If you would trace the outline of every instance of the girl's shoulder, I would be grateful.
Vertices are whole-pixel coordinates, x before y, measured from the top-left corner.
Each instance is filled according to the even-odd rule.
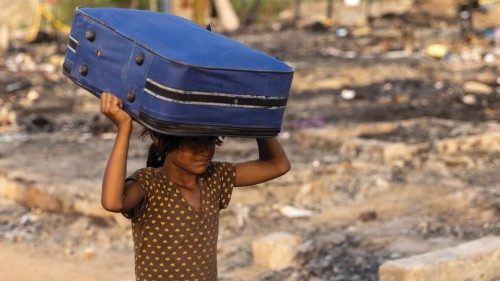
[[[233,172],[234,174],[235,167],[234,163],[213,161],[209,165],[206,172],[200,176],[203,178],[224,177],[230,177]]]
[[[160,168],[147,167],[136,170],[131,176],[130,176],[126,179],[131,179],[140,182],[152,181],[156,179],[161,176],[160,169]]]

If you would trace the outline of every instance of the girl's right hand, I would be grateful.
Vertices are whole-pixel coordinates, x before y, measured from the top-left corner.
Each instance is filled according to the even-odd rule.
[[[123,104],[121,100],[117,97],[107,92],[103,92],[100,97],[100,108],[102,113],[107,117],[116,125],[118,129],[131,128],[132,126],[132,119],[130,115],[123,110]]]

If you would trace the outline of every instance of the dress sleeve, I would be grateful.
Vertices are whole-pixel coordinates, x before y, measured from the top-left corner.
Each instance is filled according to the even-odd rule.
[[[142,201],[135,207],[127,212],[122,212],[123,216],[129,219],[136,219],[146,210],[147,206],[148,199],[150,195],[149,181],[150,173],[146,167],[142,169],[138,170],[128,177],[126,178],[125,182],[133,181],[137,182],[142,189],[144,193],[144,197]]]
[[[224,209],[228,207],[233,189],[236,175],[236,169],[234,164],[230,163],[219,163],[216,168],[220,178],[219,183],[219,209]]]

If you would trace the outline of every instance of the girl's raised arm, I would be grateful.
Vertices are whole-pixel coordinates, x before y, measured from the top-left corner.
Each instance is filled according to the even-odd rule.
[[[285,152],[276,138],[263,138],[257,139],[257,143],[259,152],[259,159],[257,160],[240,163],[236,164],[236,173],[235,186],[247,186],[262,183],[278,177],[286,173],[290,170],[291,166]]]
[[[113,212],[127,212],[136,206],[142,201],[144,194],[138,183],[133,181],[125,184],[126,166],[130,137],[132,130],[132,118],[122,109],[123,105],[120,99],[108,93],[102,93],[100,100],[100,104],[101,112],[111,120],[117,127],[118,131],[112,151],[109,157],[103,179],[102,186],[101,203],[104,209]]]

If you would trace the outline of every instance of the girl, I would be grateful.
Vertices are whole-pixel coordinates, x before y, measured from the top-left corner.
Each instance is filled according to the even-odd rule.
[[[227,207],[231,196],[233,186],[247,186],[265,182],[285,174],[290,168],[290,164],[279,142],[274,138],[257,139],[259,159],[237,164],[212,162],[216,146],[222,142],[216,137],[179,137],[162,135],[149,131],[153,141],[148,158],[148,167],[137,171],[131,176],[125,179],[127,157],[130,135],[132,131],[132,119],[122,108],[122,101],[109,93],[103,93],[100,98],[101,112],[114,122],[118,130],[115,142],[105,170],[102,186],[102,207],[111,212],[120,212],[131,219],[134,244],[136,281],[167,280],[217,280],[217,244],[219,211]]]

